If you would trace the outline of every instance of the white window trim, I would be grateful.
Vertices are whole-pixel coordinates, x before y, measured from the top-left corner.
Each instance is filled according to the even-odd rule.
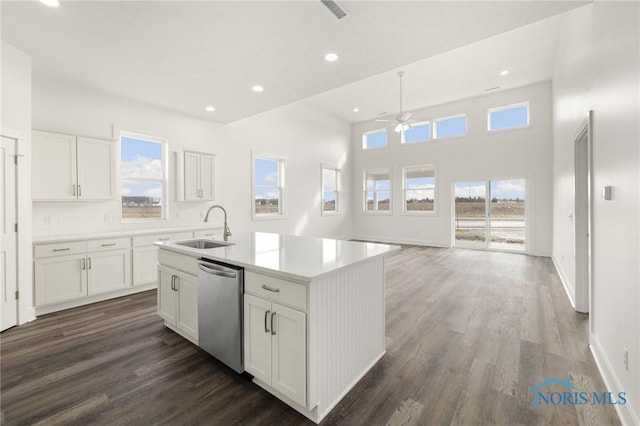
[[[117,180],[118,190],[120,195],[119,200],[120,205],[122,204],[122,181],[137,181],[160,182],[162,186],[162,196],[161,217],[148,219],[131,219],[122,217],[122,208],[120,207],[120,223],[154,223],[167,221],[169,216],[168,165],[168,140],[163,138],[126,131],[120,130],[117,148]],[[161,149],[162,179],[155,179],[137,178],[129,179],[121,177],[121,148],[123,136],[131,138],[160,143]]]
[[[391,167],[387,168],[377,168],[365,169],[362,174],[363,180],[363,189],[361,192],[363,196],[363,200],[362,204],[363,214],[380,215],[392,215],[393,211],[393,170]],[[367,174],[369,173],[384,172],[388,172],[389,178],[389,210],[367,210]],[[373,204],[377,207],[377,202]]]
[[[531,108],[529,100],[524,102],[520,102],[518,103],[489,108],[487,111],[487,125],[486,130],[491,133],[500,132],[510,130],[526,128],[531,126]],[[494,112],[512,109],[517,108],[523,106],[527,106],[527,122],[525,125],[521,125],[509,127],[498,129],[490,129],[491,121],[491,113]]]
[[[468,122],[467,113],[462,113],[464,114],[460,114],[443,117],[438,118],[433,120],[432,137],[433,140],[442,139],[451,139],[464,137],[468,136]],[[449,136],[437,137],[437,123],[443,121],[456,118],[459,118],[464,116],[465,120],[465,132],[461,135]]]
[[[438,206],[438,192],[437,188],[438,186],[437,167],[435,163],[423,164],[404,166],[402,168],[402,215],[413,216],[437,216]],[[406,209],[406,194],[407,190],[406,185],[406,169],[421,168],[429,168],[433,170],[434,180],[433,196],[434,204],[434,210],[430,211],[426,210],[422,211],[410,211]]]
[[[421,144],[427,142],[433,141],[433,126],[430,120],[423,120],[423,121],[412,123],[411,124],[412,127],[427,124],[429,125],[429,135],[428,139],[426,139],[410,142],[405,142],[405,138],[404,131],[401,132],[401,146],[408,146]]]
[[[326,216],[333,216],[342,214],[341,203],[341,169],[336,166],[321,164],[321,173],[320,180],[321,178],[320,186],[321,184],[320,203],[321,215]],[[324,211],[324,169],[335,171],[336,175],[336,191],[335,189],[336,197],[336,207],[335,211]]]
[[[365,151],[370,151],[375,150],[384,149],[389,147],[389,133],[387,127],[382,127],[384,128],[380,128],[373,130],[367,131],[362,133],[362,150]],[[381,132],[385,132],[386,143],[385,145],[380,147],[368,148],[366,147],[366,143],[367,135],[375,133]]]
[[[268,220],[277,220],[286,219],[286,215],[285,188],[286,158],[277,155],[269,154],[258,154],[252,151],[251,170],[251,201],[252,221]],[[280,195],[279,202],[279,213],[269,213],[257,214],[255,210],[256,187],[255,180],[255,163],[256,159],[264,159],[279,162],[279,185],[277,186]]]

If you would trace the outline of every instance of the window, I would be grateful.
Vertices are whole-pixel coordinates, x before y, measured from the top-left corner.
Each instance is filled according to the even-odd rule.
[[[367,170],[365,173],[365,181],[364,190],[365,202],[364,211],[391,211],[391,192],[390,169],[377,169],[375,170]]]
[[[466,134],[466,115],[459,115],[457,116],[442,118],[434,120],[434,139],[461,136]]]
[[[322,166],[322,214],[335,213],[339,212],[339,171],[340,170]]]
[[[284,183],[284,160],[276,158],[254,157],[253,165],[254,177],[253,193],[254,205],[254,218],[259,217],[276,217],[284,215],[283,205]]]
[[[385,128],[381,130],[377,130],[370,132],[365,132],[363,135],[363,149],[371,149],[385,147],[387,146],[387,133]]]
[[[430,122],[423,122],[421,123],[416,123],[412,124],[410,130],[403,131],[402,136],[402,143],[407,144],[419,142],[423,142],[431,139],[430,132]]]
[[[516,104],[488,109],[488,130],[491,131],[528,126],[529,124],[529,102]]]
[[[403,170],[404,212],[434,212],[435,192],[435,169],[433,165],[405,167]]]
[[[120,138],[121,150],[120,165],[122,216],[122,221],[161,220],[166,218],[166,179],[165,154],[166,140],[150,137],[131,134],[122,132]]]

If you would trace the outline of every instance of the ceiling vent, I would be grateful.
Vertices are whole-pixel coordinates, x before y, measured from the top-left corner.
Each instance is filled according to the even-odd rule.
[[[347,14],[345,10],[338,5],[335,1],[331,0],[321,0],[321,1],[329,10],[329,11],[339,19],[341,19],[348,15]]]

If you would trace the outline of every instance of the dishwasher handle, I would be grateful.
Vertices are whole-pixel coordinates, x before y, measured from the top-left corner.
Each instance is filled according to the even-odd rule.
[[[237,274],[234,272],[230,272],[230,270],[213,264],[207,264],[199,263],[199,269],[205,272],[213,275],[225,277],[230,278],[236,278]]]

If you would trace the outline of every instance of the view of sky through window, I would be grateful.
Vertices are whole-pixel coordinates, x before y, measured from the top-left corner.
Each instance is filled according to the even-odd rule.
[[[529,122],[529,107],[527,103],[509,108],[503,108],[489,111],[489,121],[488,125],[489,130],[498,130],[516,127],[528,126]]]
[[[427,123],[416,123],[411,125],[411,128],[403,132],[403,143],[412,143],[425,141],[430,139],[430,123],[426,122]]]
[[[123,135],[121,141],[120,173],[121,179],[122,219],[157,219],[162,218],[163,194],[163,172],[162,157],[163,147],[161,142],[147,140]]]
[[[466,116],[458,116],[456,117],[447,118],[435,120],[434,125],[434,138],[442,138],[466,135]]]
[[[373,132],[364,134],[364,149],[368,149],[377,148],[383,147],[387,145],[387,133],[385,129]]]

